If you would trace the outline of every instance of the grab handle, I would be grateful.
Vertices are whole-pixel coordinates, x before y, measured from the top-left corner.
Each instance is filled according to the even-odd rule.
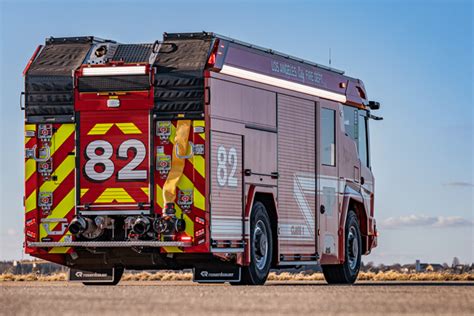
[[[31,149],[27,149],[26,152],[26,158],[31,158],[35,160],[37,162],[47,162],[51,157],[51,153],[50,148],[46,143],[43,148],[46,152],[46,154],[44,158],[37,157],[36,155],[36,151],[37,145],[34,145]]]
[[[190,159],[193,155],[194,151],[194,147],[193,143],[189,141],[189,146],[191,149],[190,153],[187,155],[180,155],[179,152],[179,144],[177,141],[175,148],[175,153],[177,158],[182,159]]]

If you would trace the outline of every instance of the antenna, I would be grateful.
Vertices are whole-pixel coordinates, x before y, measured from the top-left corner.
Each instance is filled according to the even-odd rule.
[[[331,66],[331,48],[329,48],[329,66]]]

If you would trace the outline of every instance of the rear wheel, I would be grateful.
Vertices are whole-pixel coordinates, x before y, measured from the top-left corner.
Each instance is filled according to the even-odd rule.
[[[273,249],[272,234],[269,216],[263,203],[257,202],[253,205],[251,218],[250,245],[250,254],[251,256],[250,265],[242,268],[241,281],[233,284],[246,285],[263,285],[267,279],[270,268],[272,257]]]
[[[354,211],[349,211],[346,222],[345,233],[345,260],[343,264],[333,265],[322,265],[322,269],[326,280],[329,284],[353,284],[356,280],[360,269],[361,255],[361,237],[358,219]]]
[[[113,286],[118,284],[119,283],[124,272],[124,268],[122,267],[115,267],[114,272],[114,281],[112,282],[83,282],[84,285],[89,286],[91,285],[96,286],[98,285],[103,286]]]

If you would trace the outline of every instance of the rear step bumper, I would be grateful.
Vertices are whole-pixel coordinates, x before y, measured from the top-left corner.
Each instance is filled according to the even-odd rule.
[[[98,248],[105,248],[112,247],[116,248],[137,247],[188,247],[192,246],[192,242],[169,241],[165,242],[165,241],[106,241],[71,241],[69,242],[29,242],[27,247],[35,247],[39,248],[50,247],[75,247]]]

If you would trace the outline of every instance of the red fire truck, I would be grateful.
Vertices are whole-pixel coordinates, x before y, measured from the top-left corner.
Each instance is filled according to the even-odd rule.
[[[36,50],[24,71],[25,89],[22,107],[25,111],[25,252],[29,255],[70,267],[70,279],[89,284],[118,284],[124,269],[193,269],[196,282],[229,282],[233,284],[264,284],[271,269],[320,265],[328,283],[353,283],[358,275],[361,257],[376,246],[377,233],[374,215],[374,182],[369,151],[369,120],[379,118],[370,112],[379,108],[378,102],[368,100],[363,81],[346,76],[341,71],[212,33],[165,33],[162,40],[147,44],[125,44],[93,37],[50,38]]]

